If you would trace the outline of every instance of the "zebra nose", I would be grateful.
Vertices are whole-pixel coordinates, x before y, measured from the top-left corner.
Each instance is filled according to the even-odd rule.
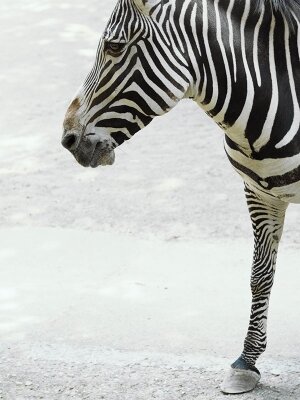
[[[76,147],[76,146],[78,135],[74,134],[75,133],[70,133],[65,135],[62,140],[62,145],[67,149],[70,151],[74,150]]]

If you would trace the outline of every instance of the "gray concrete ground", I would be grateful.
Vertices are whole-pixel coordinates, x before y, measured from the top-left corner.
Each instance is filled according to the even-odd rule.
[[[114,234],[50,228],[1,229],[0,275],[1,321],[0,327],[1,349],[0,361],[1,391],[4,399],[46,398],[50,400],[63,398],[90,399],[221,399],[219,385],[231,359],[239,353],[247,322],[249,305],[247,261],[251,255],[247,241],[208,240],[203,243],[145,240]],[[243,395],[240,399],[297,399],[300,395],[299,358],[299,324],[298,313],[300,300],[297,296],[297,251],[284,248],[283,252],[287,271],[279,271],[278,283],[274,289],[271,316],[269,350],[260,364],[263,375],[262,383],[253,394]]]
[[[227,367],[240,352],[246,329],[250,304],[249,283],[252,237],[240,178],[233,172],[224,155],[221,132],[192,102],[184,102],[174,111],[156,121],[117,151],[117,162],[113,167],[94,170],[83,170],[60,146],[61,124],[67,104],[87,73],[93,61],[98,39],[114,3],[107,0],[61,2],[57,0],[0,0],[1,61],[0,66],[1,95],[0,100],[0,227],[0,399],[85,399],[132,400],[223,399],[218,387]],[[290,206],[271,306],[269,328],[269,346],[259,365],[264,377],[256,392],[238,397],[242,399],[300,399],[299,324],[299,206]]]

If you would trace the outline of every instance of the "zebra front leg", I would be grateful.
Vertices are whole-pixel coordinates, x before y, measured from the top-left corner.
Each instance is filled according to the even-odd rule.
[[[232,365],[229,373],[222,384],[221,389],[224,393],[235,394],[249,392],[255,388],[260,379],[260,374],[255,365],[258,358],[265,350],[267,342],[267,318],[270,294],[273,283],[276,266],[276,261],[279,242],[282,234],[287,203],[252,190],[246,185],[245,190],[249,211],[253,227],[255,243],[251,280],[252,302],[250,322],[242,354]]]

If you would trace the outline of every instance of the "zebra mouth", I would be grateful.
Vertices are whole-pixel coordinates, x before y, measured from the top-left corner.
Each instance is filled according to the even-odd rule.
[[[90,167],[95,168],[101,165],[101,166],[112,165],[115,160],[114,146],[109,136],[107,135],[93,133],[85,135],[75,134],[70,133],[64,135],[63,140],[63,146],[67,148],[73,155],[79,164],[85,167]]]
[[[99,167],[97,166],[102,166],[113,165],[115,160],[115,154],[114,150],[111,150],[107,148],[103,148],[103,144],[100,142],[98,142],[95,147],[94,151],[92,155],[90,163],[90,167],[95,168]]]

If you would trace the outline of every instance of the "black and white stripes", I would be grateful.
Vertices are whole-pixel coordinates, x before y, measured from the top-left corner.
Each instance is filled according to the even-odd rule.
[[[106,128],[119,145],[148,123],[154,117],[168,111],[184,96],[191,97],[224,128],[228,136],[242,151],[256,159],[292,156],[299,153],[297,144],[300,127],[299,98],[299,77],[298,22],[294,7],[289,15],[292,23],[278,11],[273,13],[271,8],[283,10],[282,2],[258,1],[221,0],[151,1],[147,8],[143,1],[119,0],[100,44],[95,65],[86,82],[81,96],[83,124]],[[123,44],[122,52],[114,54],[106,50],[105,43]]]
[[[252,373],[259,374],[253,366],[266,345],[266,322],[269,298],[274,276],[277,250],[282,231],[285,211],[289,202],[300,203],[300,0],[119,0],[100,42],[95,63],[80,92],[69,108],[65,122],[64,144],[84,167],[111,164],[114,160],[113,149],[150,123],[152,119],[169,111],[183,98],[192,98],[225,131],[225,149],[230,161],[245,182],[247,199],[254,230],[255,248],[252,276],[252,286],[253,302],[249,330],[242,356],[232,367],[248,369]]]

